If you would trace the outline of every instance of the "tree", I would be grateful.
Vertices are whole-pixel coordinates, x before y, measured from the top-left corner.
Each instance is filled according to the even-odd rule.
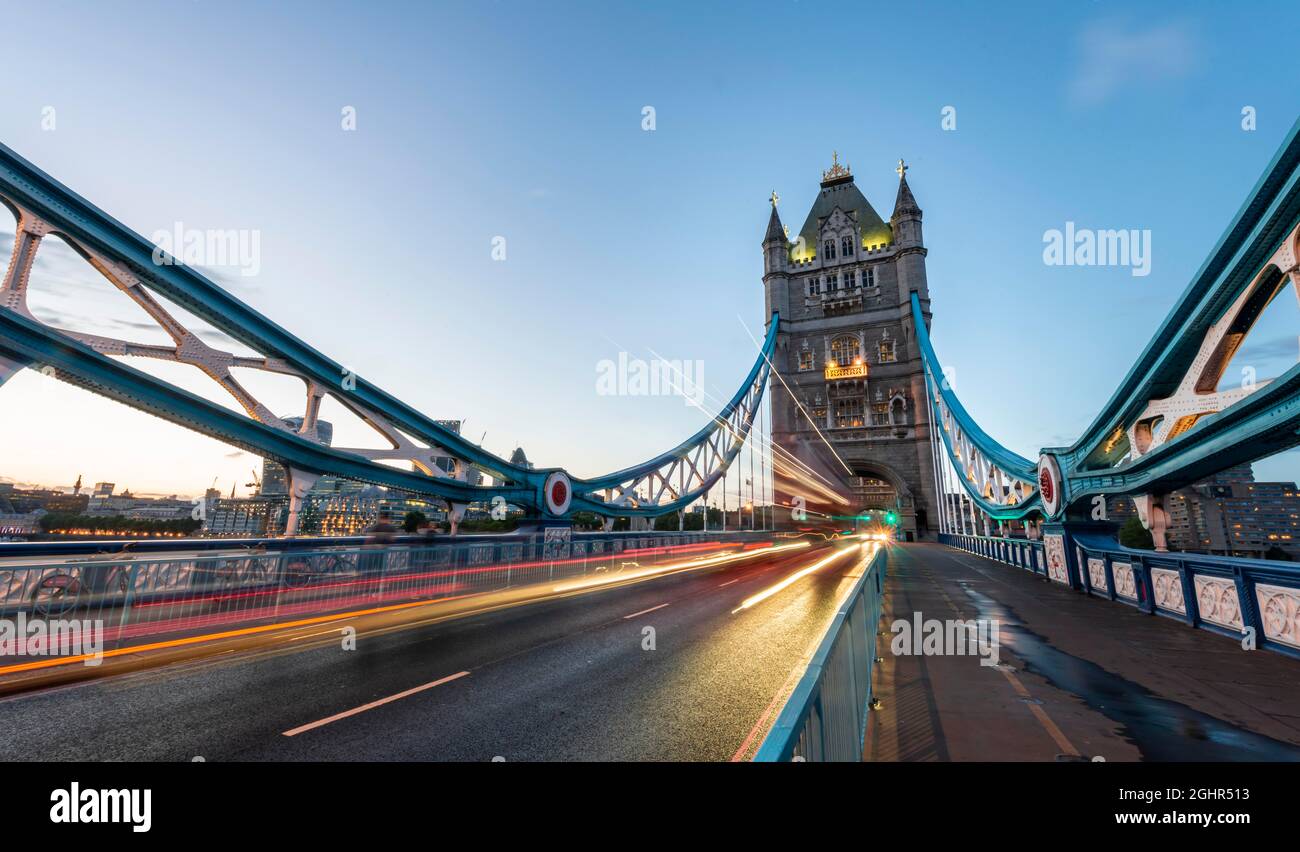
[[[679,526],[679,518],[676,512],[673,512],[658,516],[654,520],[653,528],[657,531],[677,531]]]
[[[419,530],[428,520],[427,516],[424,512],[417,510],[412,510],[405,513],[403,524],[403,530],[408,533],[413,533]]]
[[[576,512],[572,517],[573,526],[576,529],[599,530],[603,529],[603,520],[600,516],[593,512]]]
[[[1138,516],[1134,515],[1128,518],[1121,527],[1118,534],[1119,542],[1123,546],[1135,549],[1150,550],[1154,548],[1154,543],[1152,535],[1142,524]]]

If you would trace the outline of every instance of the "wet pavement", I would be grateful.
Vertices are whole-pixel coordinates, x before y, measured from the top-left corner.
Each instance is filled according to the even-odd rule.
[[[1300,661],[1267,651],[1244,651],[1236,640],[1106,600],[1090,598],[1020,569],[936,544],[914,544],[890,549],[885,621],[886,641],[896,620],[997,620],[997,665],[983,665],[971,654],[895,655],[887,644],[876,685],[884,706],[873,717],[866,754],[872,760],[1009,760],[1300,761]]]

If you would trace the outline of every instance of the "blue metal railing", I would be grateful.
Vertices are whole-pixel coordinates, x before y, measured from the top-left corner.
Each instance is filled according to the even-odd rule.
[[[1185,553],[1128,549],[1102,533],[1072,533],[1060,558],[1064,566],[1054,571],[1047,571],[1043,542],[961,535],[940,535],[941,542],[983,556],[1027,568],[1088,595],[1126,604],[1147,613],[1176,619],[1194,627],[1241,639],[1243,649],[1261,648],[1300,658],[1300,566],[1285,562]],[[1023,554],[1027,544],[1035,555],[1033,567],[1006,554]]]
[[[864,745],[868,713],[873,696],[872,679],[877,652],[878,628],[882,612],[882,596],[887,564],[885,548],[877,549],[835,617],[817,651],[754,758],[756,762],[810,761],[861,761]]]
[[[1046,576],[1046,563],[1042,541],[1014,538],[990,537],[958,534],[939,534],[940,542],[957,548]]]
[[[251,624],[270,624],[336,612],[401,606],[575,580],[641,576],[645,569],[744,549],[781,537],[768,531],[697,534],[598,534],[567,541],[546,541],[543,536],[460,537],[449,543],[370,545],[310,550],[250,550],[221,553],[188,553],[31,558],[0,564],[0,617],[71,618],[100,622],[112,647],[133,646],[147,637],[206,632]]]

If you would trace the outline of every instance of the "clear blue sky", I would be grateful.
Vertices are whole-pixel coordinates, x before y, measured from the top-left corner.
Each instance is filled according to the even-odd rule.
[[[703,416],[677,399],[597,396],[596,364],[619,353],[703,360],[709,392],[729,396],[755,355],[746,330],[763,325],[760,244],[773,188],[792,229],[802,223],[833,149],[853,166],[859,185],[887,219],[901,156],[924,214],[937,349],[957,370],[957,392],[986,430],[1023,455],[1073,440],[1109,396],[1300,113],[1296,71],[1277,35],[1296,26],[1295,4],[1095,3],[786,3],[50,3],[7,10],[8,29],[31,34],[6,46],[10,82],[0,89],[0,139],[144,235],[172,227],[257,229],[262,243],[259,275],[216,277],[277,322],[435,417],[468,418],[466,432],[500,454],[522,445],[535,462],[590,475],[643,459],[694,431]],[[30,375],[0,389],[5,406],[0,446],[28,448],[0,460],[0,474],[22,481],[69,482],[79,473],[148,491],[198,493],[215,475],[224,491],[256,461],[69,389],[48,389]],[[1151,229],[1152,274],[1140,279],[1121,269],[1045,267],[1042,233],[1069,220],[1082,227]],[[123,335],[118,297],[50,252],[35,283],[37,308]],[[1292,316],[1283,317],[1258,352],[1261,378],[1296,360]],[[1295,478],[1300,466],[1284,459],[1260,471]],[[357,131],[340,130],[342,107],[356,107]],[[1242,107],[1257,109],[1258,130],[1241,130]],[[657,129],[642,131],[642,107],[656,108]],[[506,237],[507,260],[492,260],[493,237]],[[957,130],[941,129],[943,107],[956,108]],[[43,108],[53,106],[57,128],[42,130]],[[287,415],[292,397],[271,397]]]

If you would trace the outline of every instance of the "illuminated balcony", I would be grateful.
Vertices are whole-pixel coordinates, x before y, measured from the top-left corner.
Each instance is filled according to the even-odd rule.
[[[860,360],[849,365],[841,366],[833,362],[828,363],[825,368],[824,376],[826,380],[838,380],[864,378],[868,375],[868,365]]]

